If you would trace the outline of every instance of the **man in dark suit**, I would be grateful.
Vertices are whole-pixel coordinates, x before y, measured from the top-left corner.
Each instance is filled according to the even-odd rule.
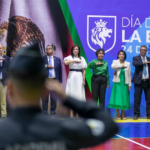
[[[146,111],[147,119],[150,119],[150,77],[150,58],[148,57],[146,57],[147,49],[148,48],[144,45],[143,44],[140,48],[140,55],[138,56],[133,57],[133,65],[135,66],[135,70],[132,81],[134,84],[135,93],[134,94],[134,120],[137,120],[140,115],[140,107],[142,91],[144,90],[146,102]]]
[[[9,57],[4,55],[3,54],[3,47],[1,43],[0,46],[0,112],[1,118],[3,118],[7,116],[6,103],[6,97],[7,87],[5,85],[6,78],[7,76],[9,61]]]
[[[51,44],[53,45],[48,45],[46,48],[46,54],[48,54],[44,56],[45,66],[47,69],[47,75],[49,79],[50,80],[55,79],[59,81],[61,84],[62,82],[62,71],[61,62],[59,58],[54,56],[54,52],[56,49],[55,45]],[[54,97],[52,96],[50,96],[51,104],[50,112],[52,116],[53,115],[56,114],[56,101]],[[43,113],[46,113],[47,115],[48,111],[48,101],[49,97],[48,97],[42,101]]]

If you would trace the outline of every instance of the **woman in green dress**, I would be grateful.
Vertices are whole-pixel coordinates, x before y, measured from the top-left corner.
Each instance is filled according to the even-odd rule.
[[[116,109],[116,115],[117,119],[121,119],[121,117],[124,121],[126,119],[125,116],[125,110],[131,109],[130,108],[130,96],[129,92],[131,88],[131,70],[130,63],[126,61],[125,62],[126,56],[126,54],[124,50],[120,50],[118,53],[118,60],[113,60],[113,62],[111,66],[115,71],[113,81],[112,93],[111,94],[109,105],[109,106],[107,107]],[[121,116],[120,118],[119,109],[123,110],[122,111]]]

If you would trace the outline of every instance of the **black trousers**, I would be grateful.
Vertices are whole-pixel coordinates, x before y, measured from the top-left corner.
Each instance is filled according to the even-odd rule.
[[[51,114],[55,114],[56,113],[56,109],[57,103],[54,97],[51,95],[50,97],[51,103],[50,112]],[[42,110],[44,114],[48,114],[48,106],[49,96],[47,97],[46,98],[42,100]]]
[[[51,104],[50,109],[50,113],[52,114],[56,114],[57,101],[56,101],[54,96],[52,95],[50,95]],[[42,99],[42,109],[44,114],[48,114],[48,108],[49,96],[44,99]],[[48,79],[51,80],[56,80],[56,78],[52,79]]]
[[[146,104],[146,115],[149,116],[150,116],[150,87],[149,80],[144,81],[142,80],[140,84],[135,84],[134,87],[135,91],[134,96],[134,115],[136,115],[140,116],[140,107],[142,92],[144,89]]]
[[[92,95],[92,99],[97,102],[99,97],[99,101],[100,103],[103,107],[104,109],[105,105],[105,95],[107,84],[107,77],[104,75],[93,75],[91,79],[91,83]]]

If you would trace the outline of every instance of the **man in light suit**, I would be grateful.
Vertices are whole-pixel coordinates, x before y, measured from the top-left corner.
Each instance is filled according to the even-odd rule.
[[[8,70],[9,61],[9,57],[4,55],[3,54],[3,47],[1,43],[0,46],[0,112],[1,118],[3,118],[7,116],[6,103],[6,96],[7,88],[5,84],[6,79]]]
[[[134,94],[134,120],[137,120],[140,115],[140,107],[142,91],[144,90],[146,102],[146,111],[147,119],[150,119],[150,77],[150,58],[148,57],[146,57],[147,49],[148,48],[144,45],[143,44],[140,48],[140,55],[138,56],[133,57],[133,66],[135,66],[135,70],[132,81],[134,84],[135,93]]]
[[[54,79],[58,80],[61,84],[62,82],[62,72],[61,61],[58,57],[54,56],[54,52],[56,49],[55,45],[51,44],[53,45],[48,45],[46,48],[46,54],[48,54],[44,56],[45,66],[47,69],[47,75],[49,79],[49,80]],[[50,111],[51,115],[55,115],[56,113],[56,101],[54,97],[52,96],[50,96],[51,102],[51,106]],[[42,103],[43,113],[47,114],[48,112],[48,101],[49,97],[48,97],[42,101]]]

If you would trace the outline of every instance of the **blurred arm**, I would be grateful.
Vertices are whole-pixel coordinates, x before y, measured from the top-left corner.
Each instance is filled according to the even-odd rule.
[[[112,137],[117,133],[119,129],[116,123],[111,119],[110,115],[101,108],[100,108],[95,104],[97,103],[89,102],[85,102],[79,101],[73,98],[69,97],[67,97],[64,103],[64,105],[68,107],[77,112],[80,116],[81,117],[85,118],[84,119],[74,120],[76,119],[65,121],[64,121],[63,125],[64,129],[65,127],[64,134],[67,135],[66,139],[69,135],[69,139],[70,139],[72,144],[68,145],[69,150],[73,150],[81,148],[89,147],[100,144],[104,142]]]
[[[61,130],[61,134],[68,145],[67,145],[69,150],[75,150],[86,147],[90,147],[101,143],[104,142],[113,136],[118,132],[118,127],[116,123],[111,119],[111,116],[100,107],[98,107],[96,103],[92,102],[83,102],[82,100],[78,100],[71,97],[67,96],[62,88],[60,83],[54,80],[47,80],[46,84],[46,88],[52,93],[50,94],[56,94],[61,99],[59,99],[64,105],[78,113],[80,117],[84,118],[82,119],[80,118],[79,120],[75,119],[68,119],[61,121],[60,120]]]

